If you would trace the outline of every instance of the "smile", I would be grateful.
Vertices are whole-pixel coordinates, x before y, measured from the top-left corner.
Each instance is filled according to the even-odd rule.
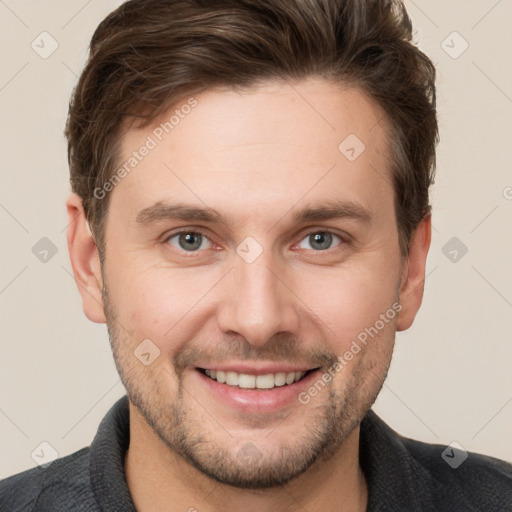
[[[231,371],[227,371],[204,369],[199,368],[197,369],[211,379],[223,384],[240,389],[271,389],[275,387],[287,386],[300,381],[308,374],[317,369],[295,372],[285,372],[271,373],[263,375],[255,375]]]

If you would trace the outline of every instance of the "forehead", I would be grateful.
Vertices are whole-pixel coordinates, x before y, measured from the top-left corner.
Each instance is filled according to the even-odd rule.
[[[113,190],[111,209],[118,207],[134,218],[140,210],[158,202],[176,201],[206,205],[234,216],[244,214],[248,217],[285,209],[303,200],[330,199],[343,199],[368,206],[389,203],[393,194],[391,184],[387,140],[387,124],[381,109],[360,90],[316,79],[309,79],[297,82],[270,82],[244,91],[226,90],[209,90],[176,103],[172,108],[146,128],[128,130],[122,138],[121,165],[133,160],[134,166]],[[150,147],[143,157],[133,155],[145,146]]]

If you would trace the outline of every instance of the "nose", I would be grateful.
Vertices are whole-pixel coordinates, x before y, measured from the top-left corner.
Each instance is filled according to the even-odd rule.
[[[269,252],[264,252],[254,261],[250,263],[235,255],[234,267],[228,275],[224,288],[224,299],[218,309],[218,325],[223,332],[243,336],[253,347],[260,347],[266,344],[272,337],[279,333],[296,333],[299,325],[299,300],[287,282],[282,267],[271,263],[272,257]]]

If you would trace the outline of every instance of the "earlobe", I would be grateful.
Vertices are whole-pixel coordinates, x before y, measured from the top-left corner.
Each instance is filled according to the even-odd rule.
[[[68,216],[67,241],[70,258],[74,276],[82,299],[82,304],[85,315],[92,321],[98,323],[106,323],[103,301],[101,292],[103,285],[99,253],[84,212],[81,198],[73,192],[67,200],[66,205]]]
[[[426,261],[431,241],[431,214],[428,214],[420,223],[411,236],[409,254],[404,264],[399,300],[402,306],[397,323],[397,331],[402,331],[408,329],[412,324],[422,302],[425,278]]]

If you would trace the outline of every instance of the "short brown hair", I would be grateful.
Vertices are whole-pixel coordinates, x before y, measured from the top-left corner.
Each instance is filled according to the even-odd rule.
[[[401,255],[407,255],[412,231],[430,211],[429,192],[435,174],[435,149],[438,139],[435,92],[435,69],[432,63],[412,42],[412,26],[403,3],[390,0],[130,0],[108,15],[97,28],[91,40],[89,58],[71,98],[66,130],[72,190],[80,196],[101,256],[104,251],[104,231],[109,196],[98,200],[93,191],[110,179],[118,166],[120,141],[126,120],[136,118],[146,126],[183,97],[216,86],[249,87],[266,80],[279,79],[299,79],[314,76],[357,86],[374,100],[384,111],[392,131],[388,135]]]

